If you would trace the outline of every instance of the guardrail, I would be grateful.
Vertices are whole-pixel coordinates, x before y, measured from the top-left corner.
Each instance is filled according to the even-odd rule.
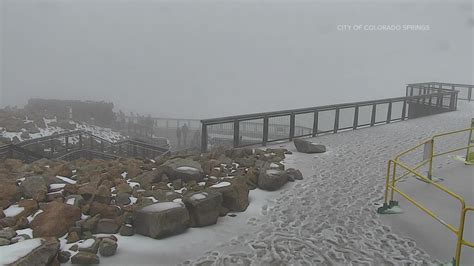
[[[201,152],[208,151],[209,144],[213,144],[214,139],[225,140],[234,147],[239,147],[253,145],[265,145],[270,142],[285,140],[291,140],[296,137],[310,136],[314,137],[321,134],[334,133],[345,130],[354,130],[358,128],[384,124],[421,116],[456,110],[457,106],[457,97],[458,91],[439,88],[426,88],[419,86],[407,86],[407,92],[408,96],[384,99],[340,104],[289,110],[233,116],[201,120],[202,127],[201,132]],[[251,123],[258,125],[257,130],[250,130],[245,128],[245,123]],[[272,134],[272,129],[284,129],[278,134]],[[227,133],[223,134],[221,128],[227,128]],[[311,129],[298,131],[298,127]]]
[[[466,84],[447,83],[437,82],[426,82],[422,83],[416,83],[408,84],[407,87],[407,92],[406,96],[410,96],[409,92],[410,88],[418,87],[419,88],[440,89],[447,89],[456,90],[460,91],[458,96],[460,100],[465,100],[472,101],[474,96],[472,94],[472,90],[473,92],[474,85]]]
[[[29,162],[43,158],[54,159],[64,159],[77,158],[85,154],[89,157],[100,158],[140,157],[153,159],[157,156],[169,153],[169,147],[162,147],[136,140],[128,139],[116,142],[112,142],[82,130],[77,130],[29,140],[16,144],[12,144],[0,147],[0,159],[13,158],[20,159]]]
[[[397,155],[393,160],[389,160],[387,169],[386,182],[386,187],[383,206],[376,211],[381,214],[390,213],[391,208],[398,206],[398,202],[393,199],[396,192],[434,219],[454,233],[457,238],[455,255],[453,259],[454,265],[459,265],[460,261],[461,252],[463,245],[474,248],[474,243],[466,240],[463,237],[466,213],[470,211],[474,211],[474,208],[466,205],[464,198],[450,190],[446,187],[432,180],[433,168],[433,163],[435,158],[441,156],[465,150],[469,151],[474,146],[470,140],[467,146],[460,147],[444,151],[436,152],[436,141],[443,137],[468,132],[472,134],[474,127],[461,130],[436,135],[424,142]],[[409,175],[414,175],[423,181],[431,185],[460,202],[459,224],[457,227],[446,222],[441,217],[401,190],[396,184]],[[413,157],[417,151],[423,153],[423,160],[420,162],[416,162],[411,165],[401,160],[408,157]],[[402,168],[402,175],[397,175],[397,167]],[[422,174],[422,167],[427,167],[426,175]]]

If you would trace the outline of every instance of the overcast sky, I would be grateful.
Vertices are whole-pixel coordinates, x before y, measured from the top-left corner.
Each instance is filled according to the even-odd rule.
[[[473,83],[473,50],[474,22],[472,1],[443,3],[428,1],[360,1],[344,2],[324,1],[231,1],[88,1],[80,0],[46,1],[0,0],[0,30],[1,59],[0,105],[23,105],[31,97],[66,99],[103,100],[114,103],[120,109],[165,117],[201,118],[330,104],[404,95],[404,84],[411,82],[434,81]],[[429,25],[425,30],[374,31],[368,30],[340,30],[342,25]]]

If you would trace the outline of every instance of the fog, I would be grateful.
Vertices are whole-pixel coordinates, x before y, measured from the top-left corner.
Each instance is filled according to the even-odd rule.
[[[345,2],[323,1],[243,1],[239,2],[207,1],[36,1],[0,0],[0,31],[1,59],[0,106],[23,105],[31,97],[66,99],[101,100],[114,103],[117,109],[162,117],[201,118],[331,104],[405,95],[404,84],[411,82],[437,81],[473,84],[473,41],[474,19],[472,1],[446,3],[427,1],[369,1]],[[428,25],[430,30],[373,31],[369,30],[339,30],[338,25],[354,25],[405,24]]]

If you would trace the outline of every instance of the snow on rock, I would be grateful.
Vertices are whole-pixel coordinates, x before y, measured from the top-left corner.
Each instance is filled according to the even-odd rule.
[[[54,190],[56,189],[63,188],[67,185],[65,184],[50,184],[49,186],[50,190]]]
[[[169,210],[175,208],[181,208],[182,206],[182,204],[175,202],[160,202],[162,203],[158,203],[147,206],[141,209],[141,211],[146,212],[159,212]]]
[[[15,204],[8,207],[7,209],[3,210],[4,213],[6,217],[14,217],[21,213],[25,208]]]
[[[217,184],[216,184],[210,187],[213,188],[220,188],[228,186],[232,185],[231,184],[230,182],[221,182]]]
[[[65,182],[69,184],[75,184],[78,182],[69,178],[60,176],[56,176],[56,178],[60,179]],[[74,171],[76,171],[75,169]]]
[[[33,250],[41,245],[41,238],[36,238],[34,239],[30,239],[26,240],[10,245],[0,246],[0,265],[6,265],[11,264],[21,258],[25,256]]]
[[[182,171],[193,172],[197,172],[195,173],[199,172],[199,170],[193,167],[183,166],[176,168],[177,171]]]
[[[198,193],[194,194],[189,198],[192,200],[200,200],[204,199],[209,195],[205,192],[201,192],[203,193]]]
[[[91,239],[88,239],[83,241],[79,241],[77,244],[78,248],[90,248],[95,242],[95,240],[90,238]]]

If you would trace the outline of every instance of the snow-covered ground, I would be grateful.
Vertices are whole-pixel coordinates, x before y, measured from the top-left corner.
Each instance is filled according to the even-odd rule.
[[[55,119],[44,119],[45,125],[46,123],[46,128],[38,128],[39,132],[37,133],[29,133],[30,138],[22,138],[22,131],[18,132],[9,132],[3,131],[0,124],[0,136],[8,138],[12,140],[15,136],[21,141],[25,141],[25,140],[49,136],[55,133],[62,133],[66,131],[66,130],[60,127],[51,126],[48,124],[58,121]],[[111,129],[98,126],[91,125],[86,123],[81,123],[70,121],[69,123],[75,126],[75,130],[84,130],[91,133],[96,136],[100,137],[109,141],[114,142],[118,141],[125,138],[120,133],[116,132]],[[25,122],[29,122],[27,119]]]
[[[376,212],[377,204],[383,202],[383,198],[387,161],[398,153],[415,145],[437,133],[470,127],[470,120],[474,115],[474,104],[460,101],[458,111],[381,126],[314,138],[314,142],[325,144],[329,151],[319,155],[307,155],[296,152],[292,143],[276,145],[290,149],[295,153],[286,160],[286,166],[298,168],[303,172],[305,179],[281,190],[276,200],[258,214],[254,223],[236,235],[229,234],[224,242],[219,244],[213,239],[215,247],[203,255],[183,264],[219,265],[229,263],[240,263],[244,265],[346,265],[350,263],[354,265],[398,265],[411,263],[420,264],[424,262],[431,264],[450,261],[451,257],[444,258],[428,253],[420,246],[426,242],[424,238],[413,239],[402,231],[394,230],[384,222]],[[442,162],[437,162],[441,169],[453,163],[453,159],[448,157]],[[430,233],[435,234],[444,229],[440,226]],[[201,239],[203,243],[209,242],[209,236]],[[464,248],[463,252],[473,252],[468,248]],[[416,213],[419,217],[426,214]],[[445,146],[454,145],[447,142]],[[135,263],[140,264],[140,258]]]

